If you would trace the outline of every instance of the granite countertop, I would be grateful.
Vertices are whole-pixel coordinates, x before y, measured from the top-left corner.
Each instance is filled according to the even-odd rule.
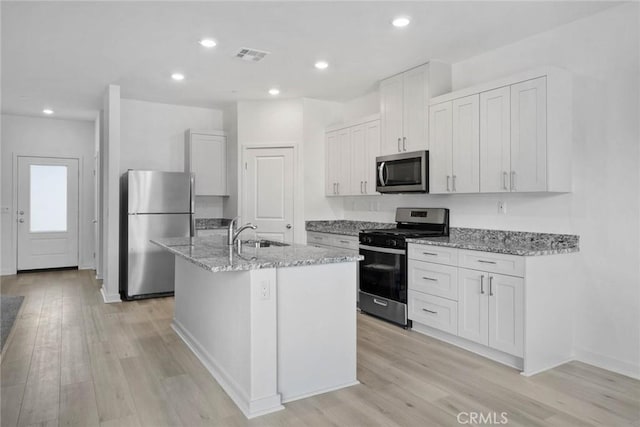
[[[227,228],[231,220],[226,218],[195,218],[196,226],[196,230],[205,230],[220,229]]]
[[[524,232],[463,228],[457,228],[451,227],[449,237],[412,238],[405,240],[409,243],[448,247],[523,256],[535,256],[579,252],[579,236],[575,235]]]
[[[396,223],[387,223],[363,221],[345,220],[320,220],[316,221],[306,221],[306,230],[308,231],[344,235],[357,236],[361,230],[373,229],[394,228],[396,227]]]
[[[338,249],[320,248],[297,244],[292,244],[288,246],[274,246],[265,248],[243,247],[240,253],[235,247],[231,247],[226,244],[226,236],[206,236],[208,237],[155,239],[150,241],[202,268],[213,272],[240,271],[267,268],[278,268],[361,261],[363,257],[359,255],[354,255],[351,251]]]

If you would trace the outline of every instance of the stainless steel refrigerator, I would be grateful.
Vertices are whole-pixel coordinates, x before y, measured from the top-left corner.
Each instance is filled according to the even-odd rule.
[[[194,176],[188,173],[130,170],[121,176],[120,257],[120,293],[122,298],[126,300],[172,295],[174,291],[174,256],[168,252],[151,243],[149,239],[171,237],[193,237],[195,233],[194,207]]]

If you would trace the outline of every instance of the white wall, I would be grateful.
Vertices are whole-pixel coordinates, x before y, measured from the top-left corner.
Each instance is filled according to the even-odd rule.
[[[379,90],[376,89],[360,97],[354,99],[343,104],[343,109],[342,118],[345,122],[358,119],[362,117],[380,113],[380,97]]]
[[[108,303],[120,301],[119,288],[119,205],[120,183],[120,144],[121,140],[120,123],[120,87],[116,85],[108,85],[103,96],[102,124],[102,135],[100,143],[101,173],[100,183],[102,196],[102,232],[103,280],[101,291],[104,301]]]
[[[553,30],[454,64],[452,69],[454,90],[543,65],[553,65],[570,70],[574,77],[574,191],[570,194],[546,195],[525,195],[385,196],[370,199],[379,211],[369,212],[369,202],[352,199],[345,201],[346,217],[392,221],[395,206],[440,206],[451,208],[451,225],[457,226],[574,233],[581,237],[581,264],[576,300],[576,354],[582,360],[630,375],[640,376],[640,319],[639,224],[640,212],[638,102],[640,69],[639,62],[638,3],[619,6]],[[507,201],[507,216],[497,214],[497,200]]]
[[[237,121],[238,161],[241,166],[243,159],[243,150],[245,146],[285,144],[283,145],[296,145],[296,168],[294,206],[294,241],[303,242],[307,238],[304,229],[304,203],[303,186],[298,184],[303,183],[304,165],[300,159],[304,158],[303,135],[303,103],[301,99],[291,100],[253,101],[239,102],[237,106]],[[242,168],[238,167],[238,192],[242,196]],[[242,216],[242,207],[243,201],[241,196],[238,201],[238,214]]]
[[[340,219],[343,215],[342,201],[337,198],[325,197],[325,175],[326,171],[325,156],[325,129],[328,125],[338,122],[343,115],[343,105],[338,103],[304,98],[303,103],[304,174],[304,219]]]
[[[228,218],[235,218],[238,214],[238,166],[239,162],[238,157],[238,121],[237,104],[234,103],[223,110],[223,129],[227,136],[227,189],[230,196],[224,201],[223,212],[223,217]]]
[[[130,99],[121,99],[121,138],[120,169],[122,173],[129,169],[139,169],[169,171],[184,171],[185,163],[184,157],[185,151],[185,133],[186,129],[211,130],[223,130],[223,112],[220,110],[149,102]],[[224,203],[221,197],[196,197],[196,217],[222,217]]]
[[[2,274],[16,274],[16,208],[13,204],[14,178],[14,156],[70,157],[78,158],[81,173],[79,205],[79,268],[93,268],[94,234],[93,220],[94,216],[94,183],[93,179],[94,133],[94,121],[65,120],[9,115],[2,114],[2,139],[1,154],[2,162],[1,199],[2,213],[1,217],[2,237]]]

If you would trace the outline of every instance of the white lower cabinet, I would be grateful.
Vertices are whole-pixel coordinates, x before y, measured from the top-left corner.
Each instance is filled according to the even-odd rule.
[[[523,357],[523,316],[524,281],[522,278],[462,268],[458,272],[458,288],[459,292],[458,309],[458,336],[485,345],[497,350],[520,357]]]
[[[565,363],[573,357],[573,323],[571,309],[575,284],[576,254],[560,254],[544,256],[520,256],[410,243],[407,250],[408,288],[408,317],[412,322],[413,330],[442,340],[521,370],[525,376],[532,375]]]
[[[413,321],[421,323],[444,331],[452,334],[456,334],[458,329],[458,309],[456,301],[438,297],[420,292],[408,290],[408,302],[409,312],[408,317]]]

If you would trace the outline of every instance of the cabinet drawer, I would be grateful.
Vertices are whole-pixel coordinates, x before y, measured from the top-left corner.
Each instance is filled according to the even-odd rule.
[[[326,246],[331,246],[331,236],[325,233],[309,232],[307,232],[307,240],[308,244],[318,244]]]
[[[432,263],[423,261],[409,260],[408,265],[408,289],[458,301],[458,285],[457,281],[458,271],[457,267]]]
[[[459,250],[459,265],[462,267],[495,273],[500,273],[520,277],[524,277],[525,267],[525,261],[524,257],[518,256],[485,252],[465,250]]]
[[[408,292],[408,318],[416,322],[456,335],[458,328],[457,302],[446,299],[410,290]]]
[[[448,265],[457,266],[458,264],[458,249],[419,244],[408,244],[408,258],[421,261],[425,261]]]
[[[332,242],[333,246],[341,248],[359,251],[359,241],[358,237],[352,236],[336,235],[332,236]]]

